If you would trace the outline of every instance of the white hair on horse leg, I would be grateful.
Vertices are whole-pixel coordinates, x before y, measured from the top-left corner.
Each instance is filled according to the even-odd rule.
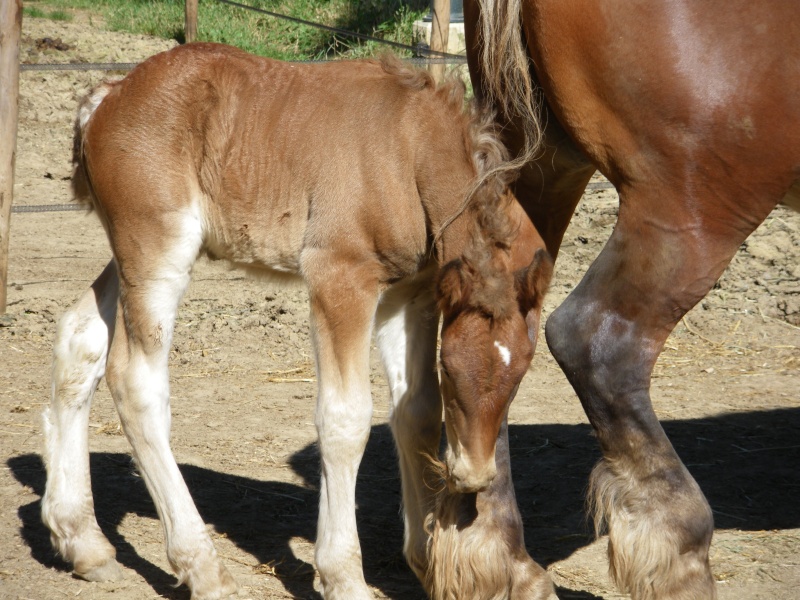
[[[43,427],[45,442],[43,456],[48,472],[48,482],[42,502],[42,519],[51,532],[51,543],[65,560],[73,563],[76,575],[91,580],[106,580],[117,579],[122,575],[115,559],[115,550],[102,533],[97,523],[93,508],[88,459],[88,422],[92,396],[105,369],[109,338],[107,323],[110,318],[99,313],[95,290],[91,289],[60,318],[55,339],[52,373],[51,404],[43,413]]]

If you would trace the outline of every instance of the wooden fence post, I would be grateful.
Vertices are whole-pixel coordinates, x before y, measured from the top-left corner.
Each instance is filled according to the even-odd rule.
[[[431,50],[441,52],[447,52],[448,45],[450,18],[450,0],[433,0],[432,5],[432,15],[430,45]],[[435,63],[430,65],[430,69],[436,81],[442,81],[446,68],[445,63]]]
[[[0,314],[5,314],[7,305],[7,286],[10,221],[13,190],[17,132],[19,75],[19,45],[22,17],[22,0],[1,0],[0,5]]]
[[[198,0],[185,0],[185,40],[187,43],[194,42],[197,37],[198,5]]]

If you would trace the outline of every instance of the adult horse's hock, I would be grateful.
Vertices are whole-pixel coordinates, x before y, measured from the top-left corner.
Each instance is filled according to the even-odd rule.
[[[60,322],[54,352],[52,402],[45,414],[47,483],[41,511],[57,549],[86,579],[109,579],[119,575],[114,551],[95,519],[89,478],[87,428],[91,395],[105,374],[133,453],[164,525],[169,562],[197,600],[223,597],[235,590],[235,583],[220,561],[181,476],[169,445],[170,414],[167,364],[178,305],[197,257],[204,252],[256,272],[301,277],[309,288],[312,333],[319,384],[316,418],[322,467],[316,562],[327,599],[358,600],[371,597],[363,576],[355,518],[355,479],[370,428],[372,408],[368,360],[371,335],[375,333],[391,391],[391,425],[399,453],[405,515],[405,552],[411,566],[425,583],[431,551],[426,525],[437,506],[435,472],[429,468],[439,451],[443,403],[448,437],[445,471],[449,493],[461,496],[487,488],[496,476],[495,445],[509,404],[532,358],[542,300],[553,264],[529,220],[508,195],[506,176],[493,170],[507,158],[490,115],[463,109],[464,84],[451,82],[436,88],[428,74],[406,68],[392,60],[297,66],[259,58],[225,46],[196,43],[151,57],[120,81],[100,85],[82,102],[76,124],[73,185],[77,197],[94,208],[107,231],[115,259]],[[444,320],[442,345],[443,399],[436,371],[436,346],[440,311]],[[545,574],[533,564],[530,579],[552,590]],[[510,251],[518,235],[526,252]]]
[[[712,513],[703,494],[678,457],[654,414],[649,393],[652,368],[672,328],[712,287],[740,245],[779,202],[800,207],[800,4],[778,0],[612,2],[600,0],[466,0],[464,4],[470,70],[477,95],[498,108],[510,148],[525,166],[514,190],[555,258],[570,218],[592,173],[598,168],[617,188],[620,199],[619,220],[607,244],[582,281],[549,319],[545,329],[550,348],[573,386],[598,437],[603,457],[592,474],[590,494],[597,528],[608,529],[611,572],[618,585],[636,600],[696,600],[716,597],[707,555],[713,531]]]

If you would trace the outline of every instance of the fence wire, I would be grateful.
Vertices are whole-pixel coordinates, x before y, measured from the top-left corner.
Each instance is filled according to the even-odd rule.
[[[74,203],[70,204],[36,205],[12,205],[11,213],[30,213],[53,212],[80,211],[88,212],[89,209],[84,205]],[[600,181],[602,182],[591,182],[587,185],[586,190],[596,190],[613,189],[612,183]]]
[[[105,71],[130,71],[140,63],[39,63],[35,64],[21,63],[19,67],[21,71],[88,71],[92,70]],[[416,66],[425,66],[433,64],[459,65],[466,64],[466,57],[461,60],[454,60],[449,58],[435,57],[411,57],[409,58],[401,58],[400,60]],[[321,60],[300,60],[282,61],[297,64],[315,64],[333,62],[338,60]]]
[[[85,205],[74,203],[72,204],[35,205],[12,205],[11,212],[14,213],[29,213],[52,212],[81,211],[89,211]]]
[[[39,63],[35,64],[23,63],[19,65],[20,71],[68,71],[81,70],[85,71],[92,70],[99,70],[112,71],[116,70],[123,71],[128,71],[133,69],[139,63]]]

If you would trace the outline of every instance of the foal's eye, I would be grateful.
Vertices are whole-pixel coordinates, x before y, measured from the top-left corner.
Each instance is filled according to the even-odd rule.
[[[443,361],[439,360],[439,368],[441,375],[449,379],[451,379],[449,372],[446,366]]]

